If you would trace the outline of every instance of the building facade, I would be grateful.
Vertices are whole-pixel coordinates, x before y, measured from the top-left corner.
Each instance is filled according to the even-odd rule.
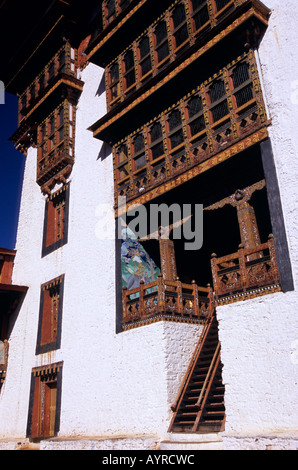
[[[183,0],[156,2],[152,0],[107,0],[86,2],[84,12],[73,2],[26,3],[17,26],[24,40],[22,47],[16,38],[8,38],[7,62],[2,79],[8,91],[19,96],[18,127],[10,140],[27,156],[15,251],[0,250],[1,273],[0,412],[0,449],[173,449],[298,449],[297,410],[298,349],[296,224],[297,176],[295,125],[297,103],[296,1],[267,0],[265,5],[258,0]],[[12,20],[14,12],[13,3],[1,5],[1,24]],[[167,224],[161,215],[171,207]],[[153,210],[161,216],[152,223]],[[203,224],[196,221],[202,212]]]

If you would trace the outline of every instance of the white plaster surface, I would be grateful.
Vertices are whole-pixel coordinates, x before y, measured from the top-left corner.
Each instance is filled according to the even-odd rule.
[[[93,136],[87,128],[105,113],[105,95],[99,93],[103,70],[91,64],[80,73],[85,86],[77,107],[75,164],[70,179],[70,207],[68,244],[41,259],[42,237],[45,199],[36,183],[36,150],[30,149],[27,157],[17,241],[17,253],[12,283],[29,286],[29,290],[22,307],[16,318],[9,341],[10,351],[7,377],[0,396],[0,449],[8,440],[15,449],[15,439],[24,439],[26,431],[31,373],[33,367],[63,361],[62,397],[59,439],[43,446],[55,447],[92,446],[147,447],[167,433],[171,415],[170,407],[174,401],[200,333],[202,326],[198,325],[159,322],[119,334],[115,334],[115,240],[105,234],[109,228],[114,236],[113,189],[113,169],[111,151]],[[35,356],[39,309],[40,285],[65,273],[61,350]],[[92,438],[108,439],[104,444],[100,439],[95,445]],[[69,438],[75,438],[72,445]],[[119,435],[128,439],[118,439]],[[67,444],[62,443],[64,439],[68,440]]]
[[[113,181],[112,160],[109,149],[93,137],[87,128],[105,113],[105,96],[98,93],[103,71],[90,63],[82,73],[85,87],[78,105],[76,133],[76,162],[71,176],[69,238],[69,244],[41,259],[41,251],[44,209],[44,198],[35,182],[36,172],[36,150],[30,149],[27,159],[21,207],[13,283],[30,287],[23,305],[16,316],[10,338],[10,350],[7,377],[0,395],[0,448],[15,448],[15,439],[25,439],[31,372],[33,367],[58,361],[64,361],[63,372],[61,423],[58,439],[42,443],[43,448],[85,448],[105,446],[109,448],[133,448],[154,446],[156,441],[168,438],[167,431],[171,414],[170,410],[202,327],[192,325],[161,322],[115,335],[115,259],[114,240],[99,240],[102,227],[113,228]],[[285,294],[278,293],[217,308],[222,349],[223,379],[226,389],[225,401],[227,414],[226,429],[222,436],[224,448],[297,448],[298,327],[297,312],[297,290]],[[297,0],[266,0],[266,5],[272,9],[269,27],[258,51],[265,96],[272,124],[270,132],[279,182],[295,285],[297,287],[298,239],[296,226],[298,221],[297,186],[298,168],[296,131],[298,99],[298,83],[296,28],[298,5]],[[39,307],[40,285],[64,273],[65,283],[61,350],[35,357]],[[99,204],[104,204],[106,211],[105,222],[99,218]]]

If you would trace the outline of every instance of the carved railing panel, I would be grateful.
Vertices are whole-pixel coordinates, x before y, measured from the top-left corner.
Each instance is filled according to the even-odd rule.
[[[64,74],[72,76],[76,78],[77,76],[77,66],[78,59],[77,54],[77,50],[71,47],[71,45],[67,42],[53,57],[50,61],[42,70],[34,80],[24,91],[19,97],[19,125],[32,108],[46,92],[49,87],[59,75]]]
[[[212,292],[209,287],[205,288],[197,286],[194,282],[191,284],[186,284],[179,281],[164,281],[161,274],[157,280],[148,284],[141,282],[139,287],[132,290],[123,289],[123,325],[136,322],[150,319],[159,315],[164,315],[181,318],[204,319],[207,317],[213,307],[212,300]]]
[[[246,249],[240,248],[237,253],[219,258],[213,255],[211,262],[215,299],[219,298],[223,296],[230,295],[235,293],[248,291],[254,289],[278,284],[279,280],[278,270],[276,260],[273,237],[271,235],[268,242],[251,249]]]

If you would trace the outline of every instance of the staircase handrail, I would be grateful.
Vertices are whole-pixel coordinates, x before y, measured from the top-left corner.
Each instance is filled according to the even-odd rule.
[[[197,344],[186,372],[182,381],[174,403],[171,407],[172,411],[176,411],[177,410],[185,389],[187,386],[189,377],[190,377],[193,369],[196,363],[197,358],[200,351],[209,328],[212,322],[213,317],[215,312],[214,308],[212,308],[207,318],[200,336],[199,340]]]
[[[217,346],[215,351],[210,365],[202,388],[198,399],[196,404],[200,409],[202,406],[202,402],[205,395],[205,391],[208,385],[210,376],[214,371],[214,366],[218,357],[220,349],[220,342],[218,342]]]

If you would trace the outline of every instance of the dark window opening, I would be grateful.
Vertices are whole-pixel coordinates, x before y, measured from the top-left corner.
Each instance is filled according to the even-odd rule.
[[[189,124],[191,133],[191,136],[193,136],[198,133],[205,129],[205,123],[204,116],[200,116],[200,117],[196,119]]]
[[[249,84],[249,85],[242,89],[236,93],[235,94],[236,101],[237,103],[237,107],[239,107],[243,105],[249,101],[253,99],[253,88],[252,84]]]
[[[225,100],[213,108],[212,109],[211,111],[212,113],[213,122],[215,122],[219,120],[225,116],[229,114],[228,104],[226,100]]]
[[[223,81],[220,80],[213,83],[210,88],[209,91],[210,102],[213,103],[220,99],[221,98],[225,95],[225,85]]]
[[[196,96],[189,100],[187,107],[188,109],[189,118],[193,117],[194,116],[203,109],[201,97],[197,96]]]
[[[170,115],[168,120],[169,130],[170,131],[171,131],[180,125],[181,125],[181,114],[179,110],[174,110]]]
[[[179,145],[184,141],[183,132],[184,131],[180,130],[179,131],[175,133],[170,136],[171,147],[172,149]]]
[[[140,134],[135,138],[134,143],[134,152],[137,153],[144,149],[144,139],[143,135],[140,135]]]

